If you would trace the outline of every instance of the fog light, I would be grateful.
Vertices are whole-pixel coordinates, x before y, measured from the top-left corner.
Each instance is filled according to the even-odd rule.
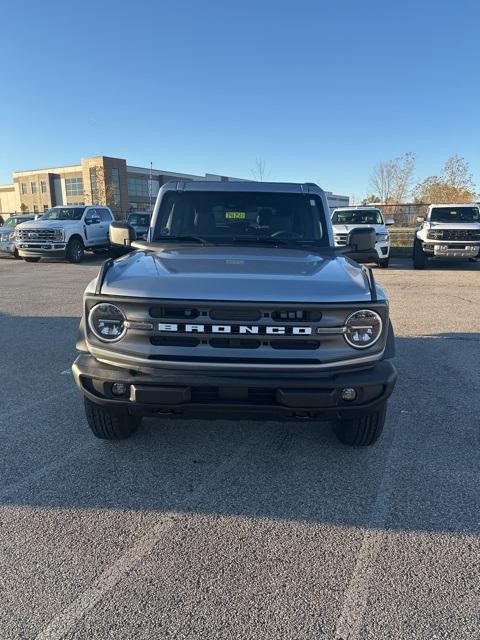
[[[126,395],[129,386],[124,383],[120,383],[116,382],[118,383],[113,383],[111,389],[113,395],[118,396],[122,396]]]
[[[353,388],[344,388],[341,393],[342,400],[347,401],[354,401],[357,397],[357,393],[355,389]]]

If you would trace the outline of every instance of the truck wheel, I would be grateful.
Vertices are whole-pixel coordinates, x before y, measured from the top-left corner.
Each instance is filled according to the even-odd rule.
[[[413,265],[415,269],[424,269],[427,265],[427,258],[422,248],[421,243],[417,240],[415,240],[413,250]]]
[[[15,248],[13,254],[14,259],[19,260],[20,258],[20,256],[18,252],[17,248]]]
[[[29,263],[35,263],[39,261],[40,259],[40,257],[24,257],[23,260]]]
[[[138,428],[141,422],[141,416],[131,416],[126,408],[118,407],[104,407],[91,402],[88,398],[84,398],[85,411],[88,424],[93,433],[97,438],[109,440],[116,440],[125,439],[131,436]]]
[[[338,438],[343,444],[358,446],[368,446],[374,444],[378,439],[382,433],[385,421],[387,403],[383,402],[382,404],[369,414],[354,418],[350,418],[339,420],[335,427],[335,431]]]
[[[378,266],[381,268],[388,268],[389,264],[389,258],[385,258],[383,259],[379,259],[378,262]]]
[[[66,253],[66,257],[69,262],[77,264],[83,261],[84,255],[84,246],[82,241],[78,238],[72,238],[69,242],[67,246]]]

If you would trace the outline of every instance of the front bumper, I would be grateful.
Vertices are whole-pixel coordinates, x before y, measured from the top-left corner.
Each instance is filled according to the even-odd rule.
[[[211,418],[248,417],[270,419],[328,419],[366,414],[391,395],[397,378],[396,370],[390,360],[383,360],[368,368],[338,372],[309,373],[235,372],[227,371],[211,373],[179,370],[174,372],[166,370],[151,375],[134,372],[118,367],[101,363],[89,354],[80,354],[72,366],[73,376],[78,387],[84,396],[99,405],[128,407],[132,413],[147,415],[168,415],[172,417],[207,417]],[[127,384],[128,389],[124,397],[114,396],[111,389],[113,381]],[[355,388],[358,397],[353,401],[342,401],[341,392],[345,388]]]
[[[466,241],[462,242],[456,242],[440,241],[423,241],[423,249],[429,256],[443,258],[474,258],[480,255],[480,243],[470,242]]]
[[[33,242],[19,241],[17,248],[18,252],[21,257],[64,257],[66,253],[66,242]]]

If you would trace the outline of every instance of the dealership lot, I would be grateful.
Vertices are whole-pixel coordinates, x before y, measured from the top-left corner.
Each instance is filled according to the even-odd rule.
[[[89,256],[81,266],[46,260],[36,264],[0,259],[1,432],[0,539],[1,590],[0,637],[53,639],[122,638],[302,638],[355,640],[403,638],[478,639],[480,552],[479,532],[480,492],[480,263],[438,264],[425,271],[412,271],[410,260],[393,260],[392,268],[374,273],[389,294],[397,341],[398,385],[391,401],[386,433],[377,445],[365,451],[341,446],[325,424],[298,423],[145,421],[142,431],[131,440],[114,444],[95,440],[86,426],[81,397],[75,390],[70,372],[84,286],[95,276],[102,261]]]

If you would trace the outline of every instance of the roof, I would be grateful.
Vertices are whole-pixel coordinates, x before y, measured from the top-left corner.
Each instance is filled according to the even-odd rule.
[[[465,207],[479,207],[478,203],[473,202],[471,203],[447,203],[435,204],[433,203],[428,206],[438,208]]]
[[[380,211],[379,207],[373,205],[369,206],[367,205],[363,205],[365,206],[358,206],[338,207],[333,210],[336,211],[345,211],[362,210],[369,211],[373,210]]]
[[[162,189],[167,190],[190,191],[208,191],[231,192],[270,192],[293,193],[301,193],[305,194],[312,193],[323,193],[322,189],[315,184],[311,183],[286,183],[278,182],[234,181],[217,182],[215,181],[202,181],[198,180],[192,181],[172,180],[163,185]]]

